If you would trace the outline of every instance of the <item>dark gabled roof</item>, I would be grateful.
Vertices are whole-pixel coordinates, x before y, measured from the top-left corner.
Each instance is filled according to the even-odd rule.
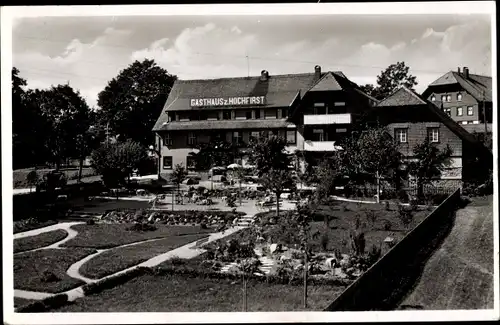
[[[404,86],[402,86],[387,97],[380,101],[376,106],[380,107],[393,106],[410,106],[426,104],[425,100],[424,100],[413,91]]]
[[[209,130],[244,129],[272,129],[292,127],[296,125],[286,119],[274,119],[270,120],[260,119],[258,120],[234,120],[200,121],[186,121],[184,122],[178,121],[167,123],[155,129],[155,131],[169,131],[192,130]]]
[[[492,77],[481,75],[473,74],[469,74],[468,79],[463,73],[459,73],[455,71],[450,71],[433,82],[429,85],[427,89],[423,92],[424,97],[428,97],[434,88],[434,87],[446,85],[458,84],[466,91],[477,100],[480,101],[484,100],[490,102],[492,101]]]
[[[338,76],[337,75],[337,79],[332,72],[328,72],[323,75],[323,76],[309,91],[313,92],[318,91],[334,91],[343,90],[343,89],[337,80]]]
[[[471,124],[459,125],[471,134],[475,132],[480,133],[484,133],[485,131],[485,127],[484,123],[482,124]],[[490,133],[493,131],[491,122],[486,125],[487,129],[487,132]]]
[[[433,103],[423,98],[413,91],[403,86],[401,87],[379,103],[376,107],[387,107],[410,106],[419,106],[428,110],[436,116],[439,120],[442,123],[458,136],[459,138],[468,142],[482,145],[468,132],[458,124],[447,114],[440,109]]]

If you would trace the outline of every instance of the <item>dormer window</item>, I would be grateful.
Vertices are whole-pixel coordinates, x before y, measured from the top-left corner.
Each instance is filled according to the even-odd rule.
[[[459,93],[457,95],[457,101],[462,101],[462,95],[463,94]]]
[[[450,102],[451,102],[451,97],[452,99],[451,95],[447,95],[447,101]]]
[[[436,101],[436,96],[434,95],[431,96],[431,101],[434,101],[432,102]]]
[[[442,95],[441,98],[441,102],[446,102],[446,95]]]

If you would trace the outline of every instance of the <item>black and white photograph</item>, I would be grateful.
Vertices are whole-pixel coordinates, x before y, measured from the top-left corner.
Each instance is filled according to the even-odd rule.
[[[2,174],[4,323],[9,324],[67,324],[168,322],[255,322],[423,320],[499,320],[498,173],[496,47],[496,9],[493,1],[463,2],[443,1],[421,3],[285,4],[2,7]]]

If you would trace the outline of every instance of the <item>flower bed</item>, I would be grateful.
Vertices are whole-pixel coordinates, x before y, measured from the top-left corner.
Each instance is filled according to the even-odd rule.
[[[58,222],[54,220],[40,220],[36,218],[27,218],[29,219],[25,219],[13,222],[13,232],[14,234],[28,231],[56,224]]]
[[[169,225],[199,225],[203,224],[208,225],[214,225],[224,223],[232,223],[235,218],[245,215],[243,212],[219,211],[200,211],[196,210],[180,211],[162,211],[140,210],[115,210],[104,214],[100,220],[104,222],[111,223],[149,222],[150,223],[161,223]]]

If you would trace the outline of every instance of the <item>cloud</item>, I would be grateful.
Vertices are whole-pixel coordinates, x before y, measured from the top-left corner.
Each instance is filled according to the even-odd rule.
[[[102,90],[110,79],[117,75],[118,71],[128,65],[128,55],[131,50],[119,46],[130,36],[130,31],[107,28],[90,43],[83,43],[78,39],[71,40],[59,55],[51,56],[35,51],[27,51],[13,55],[14,64],[20,71],[22,76],[27,79],[29,88],[45,88],[70,81],[70,85],[81,92],[91,107],[97,104],[97,93]]]

